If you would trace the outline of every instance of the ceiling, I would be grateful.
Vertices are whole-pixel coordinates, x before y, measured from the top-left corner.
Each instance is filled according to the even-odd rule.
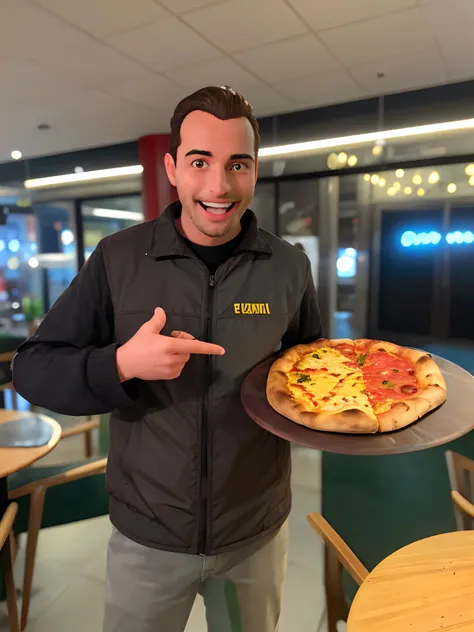
[[[203,85],[226,83],[244,93],[258,117],[474,78],[473,53],[474,2],[468,0],[368,0],[61,0],[0,0],[0,162],[9,161],[11,150],[22,150],[24,158],[128,141],[147,133],[167,132],[171,113],[178,100]],[[43,123],[52,127],[44,132],[36,128]]]

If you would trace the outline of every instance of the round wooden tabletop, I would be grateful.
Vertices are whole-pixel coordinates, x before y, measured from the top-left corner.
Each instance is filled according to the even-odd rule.
[[[44,415],[17,411],[0,409],[0,424],[12,421],[17,421],[21,419],[27,419],[32,417],[39,418],[47,425],[49,425],[52,429],[51,437],[47,443],[39,447],[0,447],[0,478],[5,477],[32,464],[49,453],[57,444],[61,437],[61,427],[59,423],[52,419]]]
[[[266,383],[269,370],[276,356],[268,359],[254,368],[244,381],[241,392],[242,402],[246,411],[255,422],[267,430],[284,439],[303,446],[340,454],[361,455],[385,455],[411,452],[437,446],[454,440],[464,435],[474,428],[474,376],[455,364],[438,356],[431,354],[441,370],[446,381],[448,394],[446,402],[440,407],[412,425],[395,432],[371,434],[350,434],[322,432],[297,424],[276,412],[269,404],[266,397]]]
[[[435,630],[474,630],[474,531],[462,531],[439,535],[416,542],[401,549],[385,559],[371,572],[359,589],[352,604],[347,624],[347,632],[431,632]]]

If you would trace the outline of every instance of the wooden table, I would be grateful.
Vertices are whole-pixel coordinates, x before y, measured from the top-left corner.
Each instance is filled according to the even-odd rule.
[[[0,517],[2,516],[8,502],[7,476],[32,464],[49,453],[57,444],[61,437],[61,427],[59,423],[52,419],[44,415],[35,414],[33,415],[42,419],[44,423],[52,427],[52,434],[50,439],[47,444],[39,447],[0,447]],[[30,418],[33,416],[31,412],[22,412],[2,409],[0,412],[0,424],[11,421]]]
[[[383,560],[369,575],[360,587],[352,604],[347,624],[347,632],[438,632],[443,630],[467,632],[474,629],[474,531],[461,531],[434,536],[408,545]]]

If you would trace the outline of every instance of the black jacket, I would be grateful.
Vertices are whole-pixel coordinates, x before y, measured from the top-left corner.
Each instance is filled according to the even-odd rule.
[[[244,235],[236,252],[212,277],[176,230],[175,219],[182,207],[176,202],[157,220],[105,237],[69,287],[51,309],[35,334],[20,347],[13,363],[13,383],[18,392],[31,403],[65,414],[80,415],[111,412],[109,453],[106,482],[111,497],[110,516],[114,525],[125,535],[142,544],[165,550],[212,555],[258,539],[276,530],[286,520],[291,506],[289,444],[257,426],[246,414],[240,400],[241,383],[251,368],[278,350],[321,337],[320,318],[309,262],[305,254],[277,237],[259,229],[253,212],[247,210],[242,220]],[[116,366],[116,348],[128,341],[159,305],[167,313],[165,336],[177,329],[225,347],[225,356],[192,356],[177,380],[148,382],[133,380],[121,385]]]

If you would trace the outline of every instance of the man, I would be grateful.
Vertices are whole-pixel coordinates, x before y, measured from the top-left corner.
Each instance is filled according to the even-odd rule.
[[[258,229],[255,216],[249,209],[257,178],[258,124],[246,99],[229,88],[208,87],[179,102],[171,122],[171,150],[164,163],[171,183],[177,187],[179,202],[171,205],[158,220],[140,225],[105,238],[41,324],[36,334],[21,346],[12,366],[15,388],[31,403],[70,415],[112,412],[106,485],[111,497],[110,516],[114,528],[108,548],[107,583],[104,632],[183,632],[198,591],[204,596],[209,627],[212,632],[227,632],[229,620],[243,632],[274,632],[278,626],[287,550],[287,519],[290,509],[290,445],[260,428],[246,415],[240,400],[240,385],[251,368],[278,350],[321,337],[320,317],[308,259],[303,253],[271,234]]]

